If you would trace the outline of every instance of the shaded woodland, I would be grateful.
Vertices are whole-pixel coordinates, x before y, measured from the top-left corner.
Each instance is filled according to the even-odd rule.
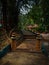
[[[32,26],[35,24],[39,25],[37,26],[39,27],[34,29],[35,31],[44,32],[49,32],[49,28],[48,30],[49,26],[49,1],[47,0],[1,0],[0,3],[0,8],[2,13],[0,15],[0,23],[2,23],[4,28],[7,30],[5,31],[9,31],[13,28],[16,27],[18,29],[27,29],[25,28],[29,25],[33,25]]]

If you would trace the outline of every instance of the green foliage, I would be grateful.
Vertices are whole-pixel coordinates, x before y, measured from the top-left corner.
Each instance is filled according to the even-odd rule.
[[[44,32],[45,30],[45,28],[41,23],[37,29],[38,32]]]
[[[26,29],[26,26],[29,25],[34,25],[35,23],[39,25],[39,27],[37,28],[35,28],[32,30],[41,32],[45,31],[45,29],[43,25],[42,24],[42,20],[41,22],[43,11],[42,13],[42,9],[40,5],[35,5],[31,8],[33,9],[30,9],[30,12],[28,14],[24,15],[20,15],[19,20],[20,18],[19,27],[21,29]]]
[[[24,29],[26,29],[26,26],[29,25],[38,24],[39,27],[34,29],[35,30],[40,32],[44,32],[49,31],[49,7],[47,3],[47,1],[49,2],[48,0],[46,1],[47,0],[42,0],[44,1],[40,0],[41,1],[43,2],[39,4],[39,3],[34,4],[28,13],[29,14],[23,15],[20,16],[20,20],[21,20],[19,24],[19,28]],[[35,0],[35,2],[36,2],[36,1]]]
[[[49,0],[42,0],[42,3],[43,15],[44,20],[43,23],[45,25],[47,32],[49,29]]]
[[[26,26],[29,25],[33,25],[34,23],[33,19],[32,19],[29,17],[28,19],[27,15],[20,15],[19,18],[20,22],[18,23],[19,29],[26,29]]]
[[[34,5],[31,10],[28,14],[34,21],[35,23],[40,24],[41,23],[42,15],[43,11],[42,13],[42,9],[40,5]]]

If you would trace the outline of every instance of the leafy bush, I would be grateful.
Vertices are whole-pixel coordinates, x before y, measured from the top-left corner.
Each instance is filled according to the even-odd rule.
[[[37,29],[38,32],[45,32],[45,28],[41,23]]]

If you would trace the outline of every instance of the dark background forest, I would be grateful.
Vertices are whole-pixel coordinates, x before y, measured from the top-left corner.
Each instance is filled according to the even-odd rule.
[[[2,22],[3,26],[6,30],[7,31],[9,31],[15,27],[18,29],[23,29],[27,30],[27,26],[31,25],[32,26],[35,24],[39,26],[37,28],[33,28],[33,31],[42,32],[49,32],[49,0],[0,0],[0,26],[1,28],[1,24]],[[31,30],[32,30],[32,29],[31,28]]]

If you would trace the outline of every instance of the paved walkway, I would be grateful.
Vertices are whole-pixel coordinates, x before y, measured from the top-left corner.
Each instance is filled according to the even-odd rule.
[[[1,59],[0,60],[0,65],[49,65],[49,62],[48,57],[47,59],[44,55],[37,53],[33,53],[18,51],[20,52],[16,51],[18,52],[11,52],[9,53]]]

